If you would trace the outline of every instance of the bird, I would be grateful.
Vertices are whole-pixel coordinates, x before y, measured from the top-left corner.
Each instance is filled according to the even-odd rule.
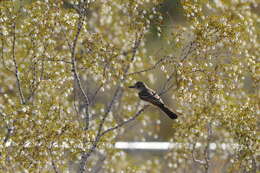
[[[139,91],[138,94],[140,99],[150,103],[153,105],[157,106],[162,111],[167,115],[168,115],[168,117],[172,119],[176,119],[178,118],[177,114],[176,114],[169,109],[164,103],[163,101],[157,93],[148,87],[147,86],[144,82],[138,81],[132,86],[129,86],[129,88],[133,88],[138,90]]]

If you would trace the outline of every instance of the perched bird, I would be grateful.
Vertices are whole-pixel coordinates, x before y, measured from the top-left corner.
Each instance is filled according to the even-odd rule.
[[[148,102],[158,107],[166,114],[172,119],[177,119],[178,116],[167,107],[162,100],[158,94],[156,94],[156,92],[146,86],[143,82],[139,81],[134,84],[136,85],[130,86],[128,87],[130,88],[134,88],[138,90],[139,90],[139,92],[138,94],[140,99]]]

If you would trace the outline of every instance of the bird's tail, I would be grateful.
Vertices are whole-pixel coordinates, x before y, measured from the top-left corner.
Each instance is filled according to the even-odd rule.
[[[166,114],[172,119],[177,119],[178,116],[168,108],[164,105],[160,105],[162,106],[159,106],[162,111]]]

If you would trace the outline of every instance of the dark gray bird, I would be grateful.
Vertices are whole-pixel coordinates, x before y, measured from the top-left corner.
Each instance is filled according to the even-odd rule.
[[[140,99],[148,102],[158,107],[166,114],[172,119],[177,119],[178,116],[167,107],[162,100],[158,94],[156,94],[156,92],[146,86],[143,82],[139,81],[134,84],[136,85],[130,86],[128,87],[130,88],[134,88],[138,90],[139,90],[139,92],[138,94]]]

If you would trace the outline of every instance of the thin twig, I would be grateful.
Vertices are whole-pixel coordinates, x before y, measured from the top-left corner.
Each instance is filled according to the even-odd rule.
[[[167,85],[171,80],[172,79],[173,79],[175,72],[172,72],[169,77],[166,81],[167,82],[164,82],[161,93],[159,94],[161,95],[165,93],[165,92],[170,88],[166,89]]]
[[[108,129],[104,131],[100,134],[101,136],[105,135],[105,134],[110,132],[111,131],[115,130],[134,120],[141,115],[142,112],[149,107],[149,105],[145,105],[143,108],[136,112],[136,114],[132,117],[127,120],[124,121],[114,127]]]
[[[17,86],[19,91],[20,99],[21,104],[25,104],[25,99],[21,88],[21,84],[19,74],[18,67],[15,56],[15,50],[16,34],[15,30],[16,28],[16,23],[14,23],[13,26],[13,36],[12,51],[12,57],[15,68],[15,73]]]
[[[38,81],[35,83],[36,79],[36,69],[34,75],[34,80],[33,80],[35,84],[32,90],[30,94],[27,98],[28,101],[32,100],[33,102],[33,98],[40,84],[43,79],[44,67],[44,59],[41,59],[41,65],[40,74],[39,81]],[[48,45],[44,45],[44,50],[42,54],[43,58],[44,56]],[[40,60],[39,60],[35,62],[35,66],[36,66],[36,65]],[[33,67],[35,68],[37,67]]]
[[[84,98],[85,108],[85,130],[88,130],[89,126],[89,109],[88,111],[89,103],[89,99],[82,86],[82,85],[77,69],[77,63],[75,55],[76,48],[79,36],[82,29],[82,27],[84,23],[84,16],[83,18],[82,14],[78,14],[80,15],[78,21],[77,32],[75,37],[73,43],[71,51],[71,58],[72,66],[72,70],[74,77],[75,81],[77,84]]]
[[[98,93],[103,86],[104,84],[105,83],[101,83],[96,90],[93,95],[91,99],[92,102],[92,104],[95,99]]]
[[[193,47],[195,43],[195,41],[191,41],[189,45],[188,46],[188,52],[187,50],[186,54],[183,55],[181,59],[181,63],[182,62],[186,59],[187,59],[188,55],[194,50],[195,50],[195,47]],[[184,53],[184,50],[187,48],[184,48],[183,51]]]
[[[74,109],[77,115],[78,117],[79,115],[79,111],[77,107],[76,102],[77,93],[75,89],[73,91],[73,103]],[[76,84],[74,81],[74,85]],[[76,88],[75,86],[73,87]]]

